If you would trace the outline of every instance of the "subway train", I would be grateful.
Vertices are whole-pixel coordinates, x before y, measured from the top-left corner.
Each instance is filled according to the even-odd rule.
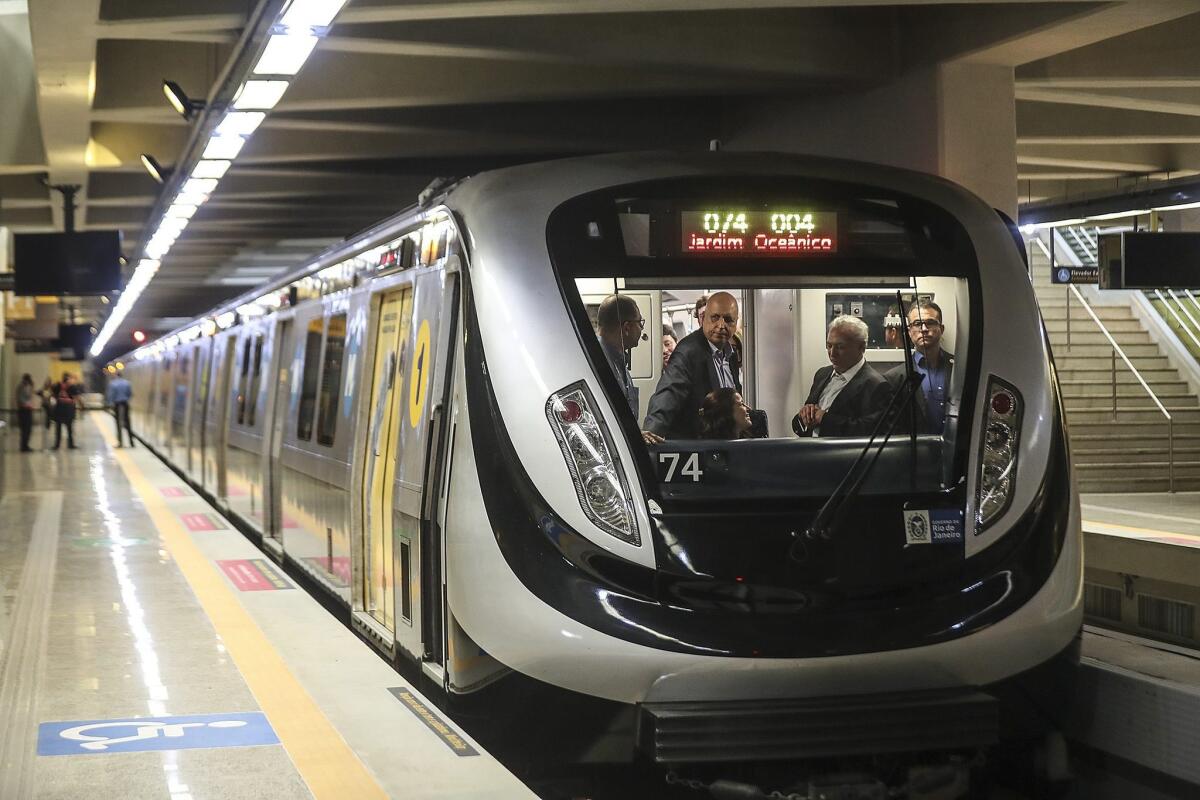
[[[326,591],[365,639],[452,698],[485,693],[513,678],[610,704],[624,713],[630,757],[670,766],[979,750],[1011,735],[1054,729],[1077,656],[1082,617],[1080,516],[1053,359],[1019,246],[1004,216],[950,181],[905,170],[825,158],[727,152],[605,155],[512,167],[430,186],[415,206],[333,247],[284,276],[119,359],[134,387],[133,422],[138,435],[276,557]],[[866,360],[878,370],[905,368],[907,349],[887,327],[917,299],[940,306],[945,350],[954,353],[943,432],[931,435],[903,422],[915,381],[904,381],[871,436],[799,438],[787,425],[826,359],[825,328],[835,316],[857,316],[869,329]],[[739,299],[742,395],[767,419],[767,437],[642,441],[642,419],[665,366],[659,332],[687,335],[695,298],[718,289]],[[639,395],[635,414],[595,335],[595,306],[614,292],[634,298],[648,330],[626,356]]]

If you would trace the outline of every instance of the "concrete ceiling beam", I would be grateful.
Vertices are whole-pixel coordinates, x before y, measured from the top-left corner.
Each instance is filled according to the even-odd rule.
[[[1200,5],[1193,3],[1178,3],[1178,9],[1183,14],[1172,16],[1171,5],[1137,1],[1118,4],[1119,8],[1107,10],[1107,15],[1128,16],[1131,24],[1128,29],[1113,28],[1103,40],[1070,49],[1065,48],[1038,61],[1022,65],[1017,72],[1018,79],[1079,79],[1096,80],[1108,78],[1122,79],[1133,76],[1146,79],[1200,78],[1200,49],[1195,45],[1200,39]]]
[[[1129,1],[1077,6],[1078,10],[1056,21],[996,43],[981,47],[964,55],[969,61],[1017,67],[1086,47],[1137,31],[1170,22],[1200,12],[1200,0],[1130,0]],[[942,35],[956,35],[958,30],[943,31]]]
[[[33,58],[37,74],[37,106],[50,183],[81,186],[76,200],[80,207],[76,214],[76,226],[86,225],[86,203],[88,179],[87,155],[90,126],[87,110],[91,97],[95,48],[94,23],[98,16],[100,0],[39,0],[28,7]],[[61,230],[63,219],[60,197],[55,193],[49,195],[54,205],[54,225]]]
[[[1154,163],[1140,163],[1066,158],[1028,155],[1018,152],[1017,161],[1018,165],[1031,166],[1066,167],[1083,170],[1105,170],[1123,173],[1148,173],[1165,171],[1163,165]]]
[[[1087,92],[1025,88],[1017,87],[1015,91],[1016,98],[1020,101],[1089,106],[1188,116],[1200,116],[1200,103],[1157,99],[1151,97],[1122,95],[1097,92]]]

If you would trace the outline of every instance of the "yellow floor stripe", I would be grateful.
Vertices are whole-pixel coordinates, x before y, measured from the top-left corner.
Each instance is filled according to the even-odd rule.
[[[1082,526],[1086,532],[1088,525],[1122,530],[1137,533],[1141,533],[1150,534],[1158,536],[1173,536],[1195,538],[1200,538],[1197,534],[1171,530],[1156,529],[1152,529],[1116,523],[1112,523],[1086,519],[1082,521]]]
[[[146,507],[174,559],[190,585],[259,704],[316,800],[351,798],[384,798],[388,796],[303,688],[249,614],[243,608],[215,566],[198,549],[181,522],[125,450],[113,450],[114,456]],[[107,427],[93,421],[110,447],[116,442]]]

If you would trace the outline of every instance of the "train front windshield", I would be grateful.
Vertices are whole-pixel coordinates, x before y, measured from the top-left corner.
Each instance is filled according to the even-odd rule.
[[[647,457],[640,466],[665,501],[822,499],[849,488],[842,481],[855,468],[864,475],[853,490],[867,495],[945,493],[962,484],[976,367],[970,350],[977,263],[965,229],[944,210],[913,198],[842,184],[756,178],[747,180],[686,179],[639,185],[569,200],[552,215],[548,230],[552,259],[585,349],[618,418],[607,423]]]

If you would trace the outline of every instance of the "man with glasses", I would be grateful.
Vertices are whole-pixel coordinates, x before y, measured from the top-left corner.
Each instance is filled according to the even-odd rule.
[[[920,387],[913,399],[916,410],[917,432],[940,434],[944,431],[947,393],[950,385],[954,356],[941,348],[941,340],[944,330],[940,306],[928,299],[920,299],[911,305],[908,314],[908,334],[913,345],[913,368],[921,377]],[[902,364],[887,373],[886,377],[894,392],[905,384],[907,370]],[[909,415],[905,414],[898,426],[907,431]]]
[[[645,321],[635,300],[628,296],[614,294],[604,299],[600,304],[597,315],[598,333],[601,345],[612,371],[635,418],[639,412],[639,392],[626,366],[626,352],[640,344]]]
[[[792,420],[793,432],[802,437],[868,436],[886,407],[890,396],[888,383],[883,376],[866,362],[865,351],[869,332],[866,323],[856,316],[843,315],[835,318],[828,327],[826,341],[830,365],[817,370],[807,400]]]
[[[709,297],[704,309],[701,327],[679,341],[649,403],[648,411],[643,427],[643,438],[648,443],[659,443],[665,438],[698,438],[700,431],[700,410],[707,395],[715,389],[730,388],[741,393],[740,362],[731,342],[739,320],[738,304],[733,295],[727,292],[717,292]]]

